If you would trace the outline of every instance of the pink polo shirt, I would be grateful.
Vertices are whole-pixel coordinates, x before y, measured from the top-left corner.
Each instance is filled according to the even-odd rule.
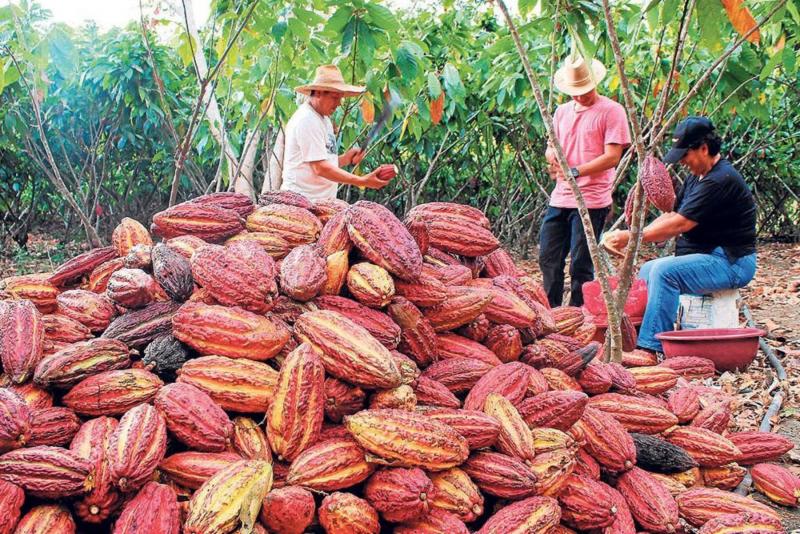
[[[632,143],[624,107],[618,103],[600,94],[593,106],[578,112],[575,111],[575,102],[571,100],[557,107],[554,116],[555,132],[563,148],[570,168],[586,163],[603,154],[605,144],[620,144],[626,146]],[[589,209],[602,208],[611,205],[613,180],[615,172],[613,168],[602,172],[586,176],[581,176],[576,180]],[[568,183],[564,180],[558,180],[551,196],[550,205],[559,208],[576,208],[577,204]]]

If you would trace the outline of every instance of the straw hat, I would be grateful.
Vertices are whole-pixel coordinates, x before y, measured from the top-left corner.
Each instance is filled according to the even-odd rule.
[[[581,55],[570,55],[556,72],[554,76],[554,83],[558,90],[571,96],[577,96],[590,92],[602,80],[606,73],[606,68],[598,60],[593,59],[591,63],[591,71]]]
[[[365,87],[346,84],[342,75],[337,66],[333,65],[324,65],[317,68],[315,78],[311,83],[296,87],[295,91],[308,96],[312,90],[333,91],[341,93],[346,97],[357,96],[365,92]]]

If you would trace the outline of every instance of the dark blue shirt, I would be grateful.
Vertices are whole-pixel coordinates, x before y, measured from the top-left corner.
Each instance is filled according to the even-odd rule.
[[[717,247],[723,247],[728,257],[732,260],[755,252],[756,238],[756,205],[751,191],[741,175],[727,159],[720,159],[705,176],[701,178],[691,175],[684,183],[677,196],[676,203],[677,207],[676,212],[690,220],[698,223],[694,229],[679,235],[676,245],[676,256],[695,253],[709,253]]]

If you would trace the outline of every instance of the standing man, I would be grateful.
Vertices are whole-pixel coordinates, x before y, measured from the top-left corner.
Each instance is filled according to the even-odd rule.
[[[558,106],[554,115],[555,133],[566,157],[572,176],[576,179],[591,217],[595,238],[599,238],[612,201],[612,191],[615,166],[619,163],[623,150],[631,141],[626,115],[622,105],[598,93],[596,87],[607,71],[600,62],[594,59],[589,67],[581,56],[570,56],[554,75],[554,84],[558,90],[572,97],[570,101]],[[551,306],[561,306],[563,297],[565,260],[568,253],[571,257],[570,273],[571,283],[570,306],[583,305],[582,284],[593,279],[593,267],[575,197],[557,162],[554,148],[549,146],[546,152],[549,173],[556,182],[541,228],[539,262],[543,277],[543,284]]]
[[[674,144],[663,160],[670,165],[679,162],[691,172],[677,195],[675,210],[661,215],[643,229],[642,242],[658,242],[677,237],[675,256],[656,259],[644,264],[639,274],[648,286],[648,302],[637,342],[640,348],[653,352],[662,352],[662,346],[655,334],[673,329],[681,293],[704,294],[718,290],[744,287],[754,276],[756,269],[756,206],[752,193],[742,176],[720,152],[722,142],[710,120],[706,117],[690,116],[677,126],[673,138]],[[624,248],[630,239],[630,231],[623,230],[607,233],[606,243],[617,250]]]
[[[347,184],[376,189],[384,187],[389,181],[378,178],[377,170],[360,177],[341,168],[360,163],[366,152],[355,146],[339,156],[336,137],[330,117],[346,97],[358,96],[365,92],[365,87],[346,84],[339,69],[333,64],[317,67],[315,79],[312,83],[297,87],[296,91],[309,97],[296,111],[286,125],[285,146],[282,189],[302,194],[311,200],[330,199],[336,197],[339,184]]]

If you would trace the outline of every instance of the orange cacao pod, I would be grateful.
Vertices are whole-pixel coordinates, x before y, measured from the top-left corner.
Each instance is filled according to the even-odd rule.
[[[271,204],[257,209],[247,217],[246,228],[252,232],[267,232],[277,235],[293,246],[315,243],[322,229],[322,224],[316,216],[308,210],[300,207],[283,204]]]
[[[487,397],[483,409],[486,414],[496,419],[500,424],[500,432],[495,446],[502,453],[527,461],[533,460],[536,451],[533,436],[527,425],[511,402],[503,396],[496,393],[490,393]]]
[[[69,317],[79,322],[90,329],[94,333],[99,333],[106,329],[116,314],[116,310],[112,301],[105,296],[81,289],[77,289],[64,292],[57,296],[58,313]]]
[[[482,256],[490,253],[499,247],[499,242],[489,229],[488,220],[479,210],[466,206],[441,202],[416,205],[408,214],[406,219],[407,223],[416,219],[422,219],[427,225],[430,245],[444,251],[468,257]]]
[[[176,382],[188,384],[202,391],[224,410],[243,413],[265,412],[268,408],[278,382],[278,373],[271,367],[266,364],[242,358],[230,358],[222,356],[206,356],[190,359],[178,369]]]
[[[150,481],[138,493],[135,497],[126,503],[119,518],[115,523],[113,534],[133,534],[145,532],[153,534],[181,534],[179,506],[175,492],[169,486]]]
[[[568,480],[558,498],[562,513],[562,520],[575,528],[583,530],[595,529],[609,526],[614,522],[616,511],[614,500],[610,487],[603,483],[595,480],[577,475],[571,475]]]
[[[48,275],[42,274],[30,274],[32,275],[11,276],[0,281],[0,286],[15,299],[20,300],[30,300],[42,314],[53,313],[57,307],[56,298],[59,292],[58,288],[48,280]]]
[[[335,492],[325,497],[322,501],[319,508],[319,521],[327,534],[377,534],[381,531],[377,512],[364,500],[349,493]]]
[[[445,532],[449,534],[469,534],[469,530],[466,526],[463,521],[453,514],[444,510],[433,508],[426,515],[418,519],[406,522],[396,527],[394,531],[395,534],[437,534]]]
[[[245,459],[250,459],[263,460],[272,463],[272,453],[268,441],[264,432],[254,420],[246,417],[237,417],[233,419],[234,426],[233,430],[232,445],[232,450]]]
[[[476,534],[498,534],[547,533],[551,532],[553,528],[558,525],[561,517],[561,511],[556,500],[549,497],[531,497],[505,507],[491,517]]]
[[[324,414],[324,369],[320,358],[309,345],[303,344],[289,354],[283,364],[278,379],[278,384],[267,414],[266,434],[272,449],[278,456],[279,461],[291,461],[312,443],[318,439]]]
[[[422,272],[416,280],[412,282],[406,281],[399,279],[395,281],[396,294],[406,298],[415,305],[421,307],[432,307],[442,303],[447,297],[447,293],[446,286],[437,278],[426,272]]]
[[[289,331],[268,318],[237,307],[231,308],[192,302],[186,302],[173,317],[173,335],[203,355],[218,355],[236,358],[246,358],[254,360],[266,360],[278,354],[291,337]]]
[[[53,407],[53,397],[49,392],[36,386],[32,382],[20,385],[12,384],[6,388],[20,396],[25,404],[32,410],[33,410]]]
[[[349,299],[333,295],[318,297],[313,303],[320,309],[334,311],[363,327],[387,348],[392,349],[397,348],[401,334],[401,328],[386,314]]]
[[[311,524],[314,518],[316,507],[313,495],[309,491],[297,486],[290,486],[271,490],[264,499],[260,514],[260,520],[273,534],[303,534]]]
[[[367,479],[374,470],[374,466],[366,461],[364,450],[350,437],[342,437],[325,440],[306,449],[292,462],[287,477],[287,484],[302,486],[315,491],[334,491],[348,488],[356,485]]]
[[[117,253],[113,246],[92,249],[77,256],[60,265],[49,278],[49,282],[58,287],[62,287],[76,281],[92,272],[99,265],[116,257]]]
[[[469,452],[467,440],[450,427],[442,423],[419,414],[400,410],[384,410],[366,410],[345,418],[344,423],[357,442],[375,458],[369,457],[370,461],[405,467],[424,467],[430,471],[441,471],[460,464],[467,458]]]
[[[153,473],[165,455],[167,437],[166,432],[166,423],[161,413],[150,405],[142,404],[128,411],[121,419],[117,427],[110,436],[107,451],[111,482],[122,491],[128,492],[141,487],[152,477]]]
[[[316,215],[323,224],[327,223],[333,215],[347,209],[349,205],[346,201],[334,198],[332,199],[320,199],[312,202],[312,208],[309,210]]]
[[[120,495],[114,487],[112,482],[107,449],[112,435],[118,426],[118,421],[110,417],[99,417],[88,421],[81,426],[70,445],[70,450],[91,463],[93,471],[93,489],[74,504],[75,511],[79,518],[88,523],[99,523],[105,521],[116,508],[121,500]]]
[[[275,260],[285,257],[295,246],[279,235],[268,232],[256,232],[244,230],[225,241],[225,246],[230,246],[237,243],[248,242],[248,244],[255,244]]]
[[[204,452],[220,452],[228,448],[233,430],[233,425],[228,416],[208,395],[194,386],[184,383],[173,383],[162,387],[154,399],[154,405],[163,415],[168,429],[178,440],[193,449]]]
[[[347,209],[347,227],[350,238],[365,258],[399,278],[413,281],[419,277],[422,267],[422,256],[418,246],[405,226],[385,206],[367,201],[358,201]]]
[[[392,320],[401,328],[399,348],[412,357],[415,363],[424,367],[436,362],[437,358],[438,339],[433,327],[418,308],[408,300],[403,297],[394,297],[388,307],[388,312]]]
[[[114,248],[118,256],[122,257],[127,255],[133,246],[138,245],[152,246],[153,244],[151,236],[145,227],[139,222],[131,218],[125,217],[120,222],[113,231],[111,241]]]
[[[32,302],[27,300],[18,301],[0,301],[0,360],[3,369],[13,383],[20,384],[25,382],[29,379],[42,356],[44,336],[44,328],[41,315]]]
[[[523,400],[518,407],[520,414],[531,428],[542,427],[549,427],[565,431],[581,418],[589,398],[583,393],[575,391],[549,391]]]
[[[91,464],[70,450],[57,447],[39,446],[10,451],[0,457],[0,479],[10,482],[24,489],[28,495],[50,499],[57,499],[83,494],[92,488]]]
[[[433,483],[420,468],[388,468],[379,471],[372,475],[367,482],[364,489],[364,495],[368,503],[379,512],[386,521],[397,523],[418,519],[427,514],[430,508],[430,499],[434,490]]]
[[[350,267],[346,279],[348,289],[355,299],[367,306],[375,308],[381,308],[389,304],[395,292],[394,284],[389,272],[377,265],[366,262],[361,262]]]
[[[244,227],[243,221],[239,213],[231,209],[198,203],[189,202],[176,205],[155,214],[152,219],[151,232],[156,235],[165,239],[188,235],[196,237],[209,242],[220,242],[242,231]]]
[[[755,512],[742,512],[740,513],[728,514],[716,517],[703,525],[697,534],[725,534],[734,532],[738,534],[781,534],[785,532],[782,524],[780,520],[773,516]]]
[[[517,405],[525,396],[530,381],[529,372],[530,367],[520,362],[512,362],[497,366],[484,375],[469,392],[464,402],[464,408],[470,410],[482,410],[487,396],[491,393],[499,393],[508,399],[512,404]]]
[[[331,217],[324,225],[315,246],[319,249],[320,255],[329,256],[338,252],[344,252],[349,253],[352,248],[353,244],[348,233],[347,224],[347,210],[342,210]]]
[[[327,373],[355,385],[370,388],[390,389],[399,386],[401,382],[400,373],[389,351],[364,328],[333,311],[319,310],[303,314],[295,323],[294,332],[299,340],[310,345],[320,356]]]
[[[715,467],[704,467],[700,469],[704,485],[708,487],[712,487],[729,491],[735,490],[743,480],[748,471],[734,462],[723,466]]]
[[[416,408],[418,399],[414,389],[409,385],[404,384],[396,388],[388,390],[381,390],[377,391],[371,395],[368,405],[369,409],[379,409],[386,408],[412,411]],[[427,391],[418,384],[416,391],[424,393],[421,402],[430,405],[435,404],[432,400],[430,395],[426,396]],[[454,401],[460,406],[458,399]],[[436,385],[443,387],[439,384]]]
[[[491,328],[484,342],[487,347],[494,352],[503,363],[506,363],[518,360],[523,348],[520,332],[517,328],[506,324],[501,324]]]
[[[472,522],[483,514],[484,498],[475,484],[463,470],[457,468],[453,468],[448,470],[430,475],[434,489],[433,494],[430,498],[431,507],[453,513],[461,520],[465,522]]]
[[[665,486],[648,472],[635,467],[625,473],[618,479],[616,488],[625,498],[633,516],[640,525],[655,533],[671,533],[679,530],[679,512],[677,504]]]
[[[665,437],[669,442],[682,448],[701,466],[706,467],[720,466],[737,461],[741,453],[734,443],[722,436],[706,429],[694,427],[678,427],[665,432]]]
[[[16,527],[15,534],[75,534],[76,530],[76,525],[72,516],[67,508],[63,506],[52,504],[46,505],[39,505],[32,508],[22,517]]]
[[[126,369],[124,370],[106,371],[87,377],[72,388],[62,399],[63,404],[81,415],[97,416],[104,415],[119,415],[140,404],[149,402],[164,384],[156,375],[141,369]]]
[[[183,487],[195,490],[220,470],[242,459],[238,454],[231,452],[209,452],[187,451],[174,454],[163,459],[157,468],[170,480]]]
[[[697,379],[701,380],[707,378],[713,377],[715,373],[715,366],[714,362],[706,358],[685,356],[681,357],[675,357],[666,359],[657,366],[673,369],[680,376],[688,380]]]
[[[124,343],[113,339],[95,338],[87,341],[74,343],[59,351],[42,359],[36,367],[33,378],[36,383],[44,387],[53,387],[68,388],[88,377],[101,372],[122,369],[130,366],[129,349]]]
[[[346,251],[340,251],[326,257],[325,262],[325,274],[326,280],[320,292],[323,295],[338,295],[345,283],[347,274],[350,268],[348,254]]]
[[[640,349],[635,349],[629,352],[625,351],[623,352],[622,363],[626,368],[635,367],[639,367],[654,366],[658,365],[658,358],[656,354],[652,352]]]
[[[496,442],[500,431],[500,423],[494,418],[480,411],[466,410],[447,408],[434,408],[424,412],[427,417],[445,424],[454,429],[457,433],[465,438],[470,449],[479,449],[493,446]]]
[[[485,289],[466,286],[449,286],[447,290],[447,298],[440,304],[425,310],[425,316],[430,322],[436,332],[442,332],[460,327],[469,323],[484,311],[493,298],[493,294]]]
[[[636,388],[639,392],[655,395],[665,392],[674,387],[678,379],[678,373],[669,368],[656,366],[650,366],[646,367],[635,367],[628,370],[634,377],[636,381]]]
[[[798,499],[800,499],[800,478],[784,467],[774,464],[761,463],[753,466],[750,471],[756,489],[765,495],[774,502],[785,506],[794,507],[798,507]]]

